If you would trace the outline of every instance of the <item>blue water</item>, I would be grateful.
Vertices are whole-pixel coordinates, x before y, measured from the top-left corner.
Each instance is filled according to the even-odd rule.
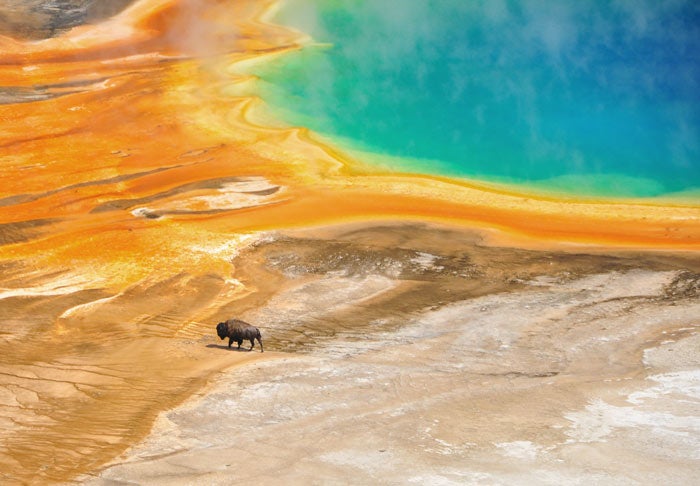
[[[390,157],[393,170],[429,173],[507,183],[574,194],[626,197],[650,197],[684,192],[700,199],[700,1],[466,0],[288,0],[276,20],[310,34],[315,43],[256,68],[262,95],[287,123],[306,126],[353,149]]]

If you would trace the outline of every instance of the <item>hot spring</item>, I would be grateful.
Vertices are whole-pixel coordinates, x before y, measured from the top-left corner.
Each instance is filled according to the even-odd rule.
[[[599,197],[672,197],[697,198],[700,192],[700,65],[700,5],[694,2],[648,1],[628,2],[526,1],[404,0],[392,3],[361,1],[288,0],[274,20],[309,34],[312,39],[302,49],[257,66],[253,73],[260,77],[259,94],[268,102],[274,114],[289,124],[307,126],[351,154],[361,153],[363,160],[395,171],[424,173],[514,185],[520,189]]]

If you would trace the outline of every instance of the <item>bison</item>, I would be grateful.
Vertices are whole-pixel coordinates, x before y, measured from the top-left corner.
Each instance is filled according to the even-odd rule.
[[[256,338],[260,344],[261,352],[264,352],[263,345],[261,338],[261,334],[258,328],[240,320],[232,319],[224,322],[220,322],[217,326],[217,333],[221,340],[224,340],[227,336],[229,339],[228,347],[230,348],[234,341],[238,343],[238,349],[240,349],[244,340],[249,340],[251,344],[250,352],[253,349]]]

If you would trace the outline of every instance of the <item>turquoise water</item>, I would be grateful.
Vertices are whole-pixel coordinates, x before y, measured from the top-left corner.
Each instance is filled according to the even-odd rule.
[[[700,1],[650,1],[406,0],[384,1],[344,0],[288,0],[275,20],[310,34],[314,42],[298,52],[283,56],[256,68],[262,95],[287,123],[306,126],[354,150],[389,156],[393,169],[461,177],[581,194],[623,197],[649,197],[681,193],[700,199]]]

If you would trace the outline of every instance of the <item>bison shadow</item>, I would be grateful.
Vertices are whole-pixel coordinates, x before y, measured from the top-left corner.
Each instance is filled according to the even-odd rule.
[[[209,348],[216,348],[230,351],[243,352],[249,352],[251,351],[247,348],[242,347],[242,348],[233,347],[233,346],[229,348],[227,345],[215,344],[207,344],[206,347]]]

